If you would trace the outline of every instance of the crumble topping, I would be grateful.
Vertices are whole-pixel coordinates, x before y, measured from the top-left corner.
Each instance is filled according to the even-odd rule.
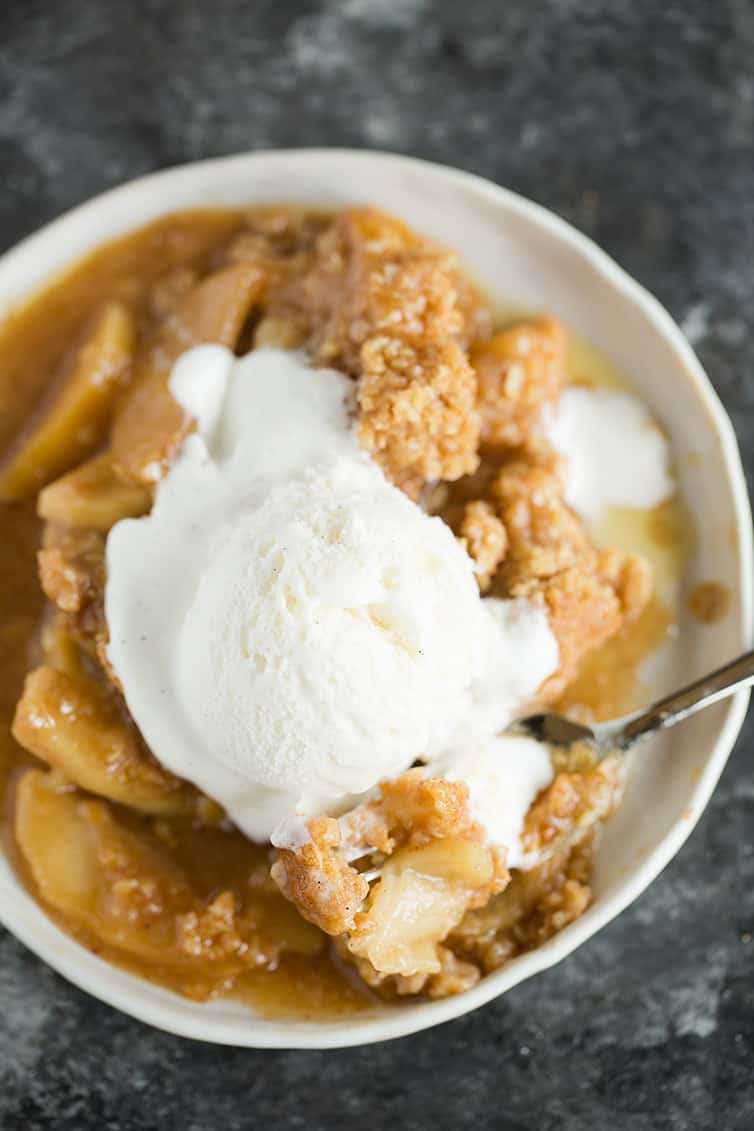
[[[470,557],[474,560],[477,577],[481,591],[485,592],[490,588],[491,582],[506,554],[508,546],[508,536],[506,527],[490,502],[482,499],[465,504],[459,530],[459,534]]]

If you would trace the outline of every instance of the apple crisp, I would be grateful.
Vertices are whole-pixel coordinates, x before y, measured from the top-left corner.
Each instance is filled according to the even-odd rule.
[[[619,801],[623,780],[617,763],[594,764],[581,752],[554,753],[554,777],[527,812],[523,841],[532,865],[509,868],[504,846],[491,845],[473,815],[467,786],[420,765],[388,782],[348,812],[311,818],[299,843],[279,849],[252,843],[233,827],[217,804],[159,765],[131,718],[107,652],[105,538],[115,522],[148,514],[156,488],[195,422],[171,396],[167,380],[177,358],[193,345],[215,342],[240,354],[265,344],[304,351],[316,365],[337,368],[353,379],[353,409],[360,443],[397,487],[444,519],[472,558],[482,594],[532,600],[545,609],[559,648],[560,666],[539,690],[538,703],[554,702],[607,642],[629,635],[653,602],[652,572],[642,557],[599,545],[566,502],[562,469],[541,428],[543,409],[556,403],[569,380],[566,329],[552,316],[526,317],[501,326],[454,256],[376,208],[349,208],[335,214],[276,208],[170,215],[93,253],[8,318],[0,330],[0,522],[0,763],[7,800],[6,844],[20,878],[57,923],[93,952],[195,999],[232,994],[275,1008],[314,1014],[361,1008],[375,998],[454,995],[563,928],[589,906],[591,858],[602,825]]]

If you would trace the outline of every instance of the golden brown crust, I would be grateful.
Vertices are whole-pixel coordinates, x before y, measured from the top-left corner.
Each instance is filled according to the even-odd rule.
[[[191,787],[161,767],[150,753],[112,690],[83,673],[72,674],[43,665],[26,676],[23,693],[17,705],[12,730],[19,744],[83,789],[144,812],[165,815],[190,814],[196,810],[196,793]]]
[[[360,442],[383,467],[390,478],[415,498],[426,480],[456,480],[477,467],[478,428],[474,405],[475,390],[473,375],[461,346],[451,340],[421,344],[397,335],[379,334],[366,340],[361,351],[361,377],[358,389]]]
[[[368,893],[369,884],[337,851],[341,843],[341,834],[338,822],[334,818],[320,817],[308,822],[309,841],[296,849],[281,848],[270,872],[283,894],[293,902],[304,917],[330,935],[339,935],[351,929],[359,906]]]
[[[526,595],[533,583],[547,579],[580,562],[592,552],[583,524],[563,501],[563,485],[556,468],[534,464],[518,459],[504,465],[492,481],[490,492],[507,533],[508,549],[499,576],[500,585],[505,594],[513,596]]]
[[[566,381],[565,357],[566,337],[563,326],[553,318],[543,317],[517,322],[474,347],[471,352],[471,362],[477,374],[478,386],[478,406],[481,422],[482,443],[507,448],[517,448],[527,444],[538,429],[542,408],[556,400]]]
[[[590,542],[584,525],[563,499],[563,484],[555,461],[530,463],[520,458],[504,464],[491,481],[490,493],[506,531],[508,543],[506,555],[495,577],[496,592],[511,597],[541,597],[547,606],[551,628],[559,644],[560,667],[540,691],[540,699],[553,700],[573,677],[580,659],[616,634],[624,624],[636,618],[652,596],[652,575],[644,560],[614,548],[599,553]]]
[[[474,827],[468,808],[469,790],[464,782],[428,777],[424,769],[418,767],[380,785],[380,796],[357,807],[341,818],[339,823],[345,841],[351,850],[375,848],[387,856],[402,846],[419,847],[434,839],[453,837],[480,838],[481,832]]]
[[[47,523],[44,530],[43,547],[38,554],[38,566],[41,587],[53,604],[65,614],[71,635],[100,665],[116,688],[120,684],[107,656],[108,633],[104,610],[105,576],[105,538],[100,531],[66,526],[58,523]]]
[[[582,914],[591,902],[590,875],[595,835],[591,832],[574,845],[563,844],[539,865],[528,871],[516,871],[508,888],[481,909],[470,911],[448,938],[447,944],[458,957],[478,967],[481,974],[486,974],[502,966],[516,955],[536,948]]]
[[[555,753],[554,760],[561,768],[550,786],[541,793],[530,810],[525,824],[524,843],[529,851],[541,853],[541,861],[527,870],[516,870],[507,888],[481,908],[470,910],[449,937],[446,943],[458,957],[479,967],[481,974],[496,969],[516,955],[535,948],[583,914],[591,901],[590,876],[593,853],[601,825],[619,804],[624,784],[623,766],[617,758],[595,765],[592,751],[573,748]]]
[[[505,556],[508,544],[508,536],[502,520],[497,516],[491,503],[485,500],[476,500],[465,504],[459,528],[459,534],[469,555],[474,561],[477,578],[481,591],[485,592],[489,589],[492,579]]]
[[[472,293],[451,253],[431,247],[395,218],[375,209],[363,208],[341,212],[317,240],[308,273],[290,284],[281,301],[282,313],[293,321],[309,321],[311,347],[318,364],[336,367],[358,378],[359,437],[392,479],[415,495],[425,480],[457,478],[477,467],[478,423],[475,406],[477,382],[464,347],[479,328]]]
[[[577,770],[564,769],[557,773],[553,781],[539,796],[531,806],[525,820],[522,842],[526,852],[542,853],[551,850],[556,841],[582,835],[587,828],[604,819],[615,809],[622,793],[623,779],[621,768],[615,760],[587,766]],[[579,755],[576,750],[571,757]]]

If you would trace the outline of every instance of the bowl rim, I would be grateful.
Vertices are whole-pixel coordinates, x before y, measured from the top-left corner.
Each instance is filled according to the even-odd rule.
[[[580,918],[538,948],[482,979],[477,986],[458,996],[427,1003],[405,1004],[363,1019],[332,1023],[267,1020],[248,1013],[236,1020],[213,1015],[213,1002],[189,1011],[183,999],[98,959],[61,931],[26,893],[19,903],[20,884],[0,882],[0,922],[39,957],[74,985],[134,1018],[180,1036],[242,1047],[323,1049],[361,1045],[408,1035],[464,1015],[563,959],[632,903],[678,852],[703,812],[728,758],[747,711],[749,692],[741,692],[731,699],[692,796],[692,818],[677,821],[609,899],[593,906],[588,922]],[[189,206],[176,202],[171,191],[193,173],[214,173],[232,182],[252,163],[295,159],[300,162],[345,161],[414,171],[458,185],[536,227],[556,243],[565,244],[583,260],[605,286],[623,293],[674,351],[720,445],[721,462],[735,514],[739,607],[738,627],[742,649],[751,645],[754,584],[751,512],[744,473],[733,425],[687,339],[660,302],[588,237],[548,209],[478,175],[430,161],[382,151],[315,147],[262,150],[186,163],[141,176],[97,195],[63,214],[0,255],[0,281],[53,244],[60,243],[72,227],[104,219],[122,205],[126,216],[131,199],[152,188],[160,205],[153,210],[152,218]],[[8,306],[2,304],[0,318],[82,257],[78,251],[52,272],[45,272]],[[127,223],[93,241],[93,248],[149,221],[132,213]],[[136,986],[150,990],[139,995]]]

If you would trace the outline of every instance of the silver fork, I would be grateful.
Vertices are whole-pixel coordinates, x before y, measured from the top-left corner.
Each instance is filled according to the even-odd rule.
[[[754,651],[746,653],[715,671],[644,709],[614,720],[587,726],[553,713],[538,714],[516,721],[507,733],[523,734],[552,745],[568,747],[576,742],[585,742],[595,750],[599,761],[614,751],[626,751],[644,737],[672,726],[702,709],[754,684]]]

